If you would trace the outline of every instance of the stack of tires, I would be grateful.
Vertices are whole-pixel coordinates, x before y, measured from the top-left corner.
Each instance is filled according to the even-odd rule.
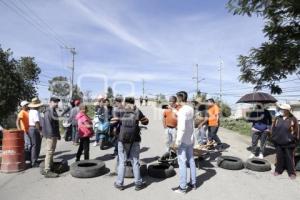
[[[255,158],[249,159],[245,162],[243,162],[243,160],[239,158],[231,156],[220,156],[217,161],[217,165],[222,168],[230,170],[240,170],[245,168],[254,171],[263,172],[270,171],[271,169],[271,165],[267,160]]]

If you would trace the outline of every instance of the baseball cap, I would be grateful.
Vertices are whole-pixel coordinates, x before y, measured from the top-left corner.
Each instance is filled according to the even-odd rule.
[[[23,107],[29,104],[29,102],[25,100],[21,102],[20,105],[22,107]]]

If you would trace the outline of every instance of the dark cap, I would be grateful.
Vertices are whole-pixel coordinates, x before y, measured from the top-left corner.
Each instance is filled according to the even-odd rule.
[[[134,104],[135,104],[135,100],[134,97],[126,97],[125,99],[125,103]]]
[[[56,97],[51,97],[50,100],[50,102],[60,102],[60,99]]]

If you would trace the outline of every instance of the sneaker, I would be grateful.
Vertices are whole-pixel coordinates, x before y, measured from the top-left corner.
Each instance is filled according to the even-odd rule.
[[[94,142],[92,146],[95,147],[99,145],[99,143],[95,142]]]
[[[30,166],[33,168],[38,168],[39,166],[39,164],[38,163],[34,163]]]
[[[138,191],[143,189],[147,186],[145,182],[141,182],[143,183],[137,184],[135,186],[135,190]]]
[[[263,159],[264,157],[262,153],[260,153],[258,157],[259,159]]]
[[[281,175],[277,172],[273,172],[272,175],[274,176],[278,176]]]
[[[188,183],[187,186],[193,190],[196,190],[197,188],[196,184],[194,184]]]
[[[124,186],[120,185],[119,185],[116,183],[114,183],[114,187],[119,190],[121,191],[124,190]]]
[[[173,191],[180,194],[186,194],[187,193],[186,189],[183,189],[179,186],[175,188],[172,188]]]
[[[251,155],[247,158],[251,159],[255,157],[255,154],[251,153]]]
[[[295,180],[296,179],[296,175],[294,174],[293,174],[288,177],[292,180]]]
[[[56,173],[49,171],[48,171],[44,173],[45,178],[56,178],[60,176]]]

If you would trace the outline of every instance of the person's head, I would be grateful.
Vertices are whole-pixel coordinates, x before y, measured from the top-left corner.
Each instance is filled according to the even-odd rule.
[[[74,101],[75,106],[79,106],[81,102],[79,101],[81,100],[77,99]]]
[[[188,98],[188,96],[187,92],[183,91],[178,92],[176,93],[177,99],[179,103],[186,103]]]
[[[205,104],[200,104],[198,108],[199,111],[205,111],[207,109]]]
[[[28,105],[28,107],[32,110],[39,110],[40,108],[43,104],[41,102],[38,97],[33,98],[32,100]]]
[[[172,107],[176,106],[177,100],[178,99],[174,96],[171,96],[169,99],[169,105]]]
[[[87,113],[88,110],[86,105],[82,104],[79,106],[79,108],[80,112],[85,113]]]
[[[123,99],[122,97],[116,97],[115,100],[115,105],[118,107],[122,105]]]
[[[281,104],[279,107],[280,114],[285,117],[287,117],[291,115],[291,110],[292,112],[291,106],[288,104]]]
[[[126,97],[125,100],[125,110],[126,108],[129,109],[134,109],[135,104],[135,100],[134,97]]]
[[[263,105],[261,104],[257,104],[256,107],[257,110],[262,110],[263,109]]]
[[[22,101],[20,104],[22,110],[28,111],[29,109],[28,105],[29,103],[29,102],[25,100],[26,101]]]
[[[106,99],[102,98],[98,98],[98,105],[101,107],[105,106],[104,105],[104,100]]]
[[[213,106],[215,103],[214,99],[212,98],[211,98],[207,100],[207,103],[209,107]]]
[[[60,101],[60,99],[56,97],[51,97],[50,100],[50,107],[54,108],[58,108],[58,104]]]
[[[75,107],[75,100],[73,99],[70,100],[70,105],[73,107]]]

